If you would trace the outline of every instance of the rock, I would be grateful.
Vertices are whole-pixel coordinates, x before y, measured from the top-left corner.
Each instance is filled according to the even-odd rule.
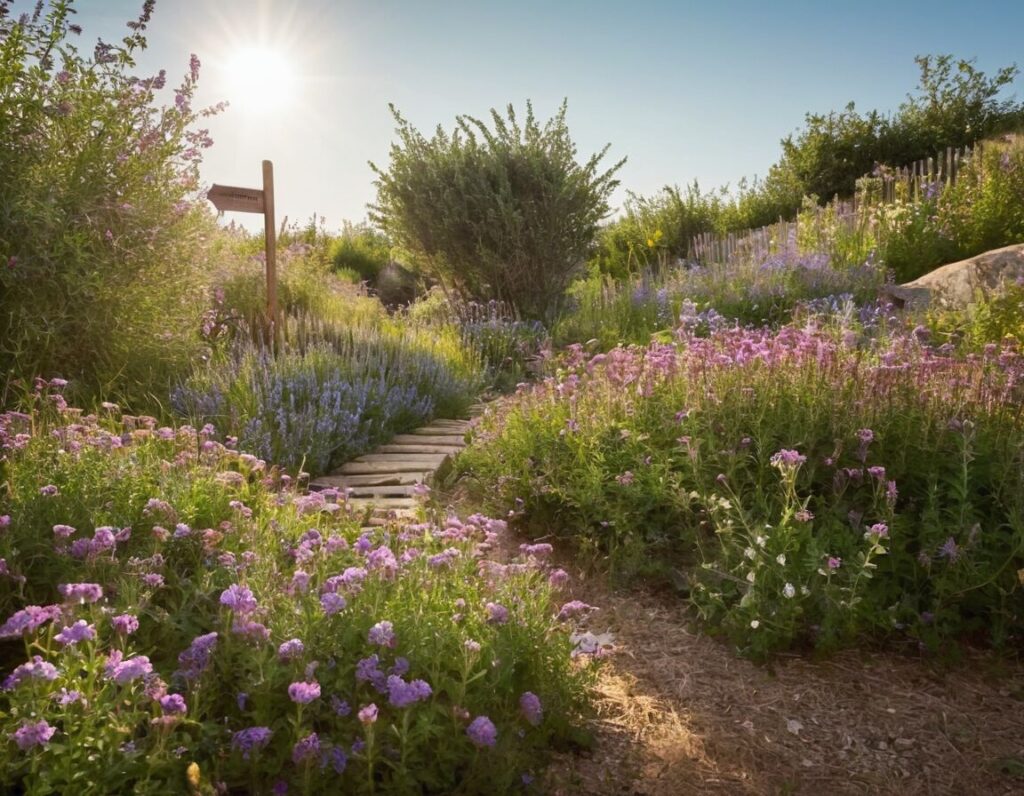
[[[956,309],[964,309],[976,302],[979,293],[986,298],[999,290],[1001,285],[1024,278],[1024,244],[1014,244],[943,266],[909,283],[888,287],[886,291],[898,305],[918,308],[932,305]]]

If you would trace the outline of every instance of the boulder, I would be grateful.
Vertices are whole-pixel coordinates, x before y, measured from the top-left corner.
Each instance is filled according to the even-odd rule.
[[[1024,278],[1024,242],[989,251],[967,259],[940,267],[909,283],[891,286],[886,291],[898,306],[925,307],[932,305],[956,309],[963,309],[976,302],[979,294],[986,298],[999,291],[1001,285]]]

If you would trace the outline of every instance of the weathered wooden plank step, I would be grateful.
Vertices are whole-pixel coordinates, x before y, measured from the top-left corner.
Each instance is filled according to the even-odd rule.
[[[357,509],[370,506],[383,511],[399,509],[414,509],[419,505],[417,500],[411,498],[393,497],[363,498],[350,500],[350,504]]]
[[[472,425],[472,421],[464,419],[435,419],[428,424],[425,428],[435,427],[454,428],[467,428]]]
[[[464,446],[428,444],[400,443],[398,444],[386,444],[378,447],[375,452],[381,454],[407,454],[418,455],[427,454],[450,455],[458,453],[466,447]]]
[[[408,473],[416,473],[431,470],[434,459],[427,462],[421,461],[404,461],[400,460],[378,461],[355,461],[347,463],[340,468],[337,475],[327,476],[327,478],[333,478],[337,476]]]
[[[410,431],[408,434],[420,436],[427,436],[434,435],[461,438],[470,430],[471,426],[467,424],[466,426],[451,427],[441,426],[427,426]]]
[[[461,448],[465,446],[461,436],[450,436],[418,434],[401,434],[396,436],[387,444],[439,445],[446,446],[450,446],[454,445]]]
[[[448,453],[431,454],[425,453],[371,453],[357,458],[355,462],[366,463],[417,464],[440,465],[448,458]]]
[[[351,488],[349,503],[354,499],[367,498],[408,497],[414,496],[413,485],[387,485],[385,486],[357,486]]]
[[[408,472],[395,472],[375,474],[347,475],[324,476],[312,482],[311,487],[321,488],[331,487],[343,490],[348,487],[368,486],[411,485],[427,481],[432,473],[424,469],[420,471]]]

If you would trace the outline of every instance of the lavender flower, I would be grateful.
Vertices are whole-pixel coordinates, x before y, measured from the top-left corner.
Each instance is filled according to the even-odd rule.
[[[283,661],[287,661],[292,660],[302,655],[305,649],[302,640],[295,638],[284,642],[278,647],[278,656]]]
[[[391,622],[385,620],[378,623],[371,627],[368,633],[368,642],[377,646],[394,647],[396,644],[396,639]]]
[[[220,603],[236,613],[243,616],[256,610],[258,605],[251,590],[246,587],[237,584],[233,584],[220,595]]]
[[[232,747],[241,752],[244,760],[250,759],[251,754],[260,750],[268,744],[273,732],[266,726],[254,726],[234,733],[232,737]]]
[[[177,715],[184,714],[187,710],[187,705],[183,697],[179,694],[170,694],[160,698],[159,703],[164,713],[168,715]]]
[[[137,631],[139,627],[139,622],[137,617],[131,614],[122,614],[112,618],[112,625],[115,631],[122,635],[130,635]]]
[[[497,739],[497,729],[491,720],[485,716],[477,716],[470,724],[467,728],[466,733],[472,743],[478,747],[492,747],[496,745]]]
[[[357,714],[359,721],[365,725],[375,723],[378,717],[378,709],[375,703],[370,703],[359,710]]]
[[[509,615],[508,609],[502,605],[497,603],[489,602],[485,604],[485,609],[488,615],[488,622],[492,624],[504,624],[508,621]]]
[[[209,664],[214,650],[218,641],[218,635],[215,631],[195,638],[187,649],[179,655],[178,660],[180,667],[180,672],[187,680],[196,679],[205,671]]]
[[[288,689],[288,693],[291,700],[298,704],[307,704],[319,698],[321,694],[321,689],[318,682],[305,682],[299,681],[291,684]]]
[[[45,719],[34,722],[24,722],[19,729],[13,733],[12,737],[21,751],[28,751],[37,746],[45,746],[56,732],[55,728],[51,727]]]
[[[58,677],[58,669],[52,664],[43,660],[41,656],[35,655],[32,660],[18,666],[3,682],[2,690],[11,690],[19,685],[22,681],[33,680],[52,681]]]
[[[400,676],[390,675],[387,679],[387,687],[390,705],[401,708],[429,698],[432,694],[432,690],[429,684],[422,680],[404,681]]]
[[[87,641],[95,639],[96,635],[94,626],[89,624],[84,620],[78,620],[73,625],[64,627],[54,638],[58,643],[64,646],[72,646],[82,641]]]
[[[41,606],[30,605],[10,616],[0,628],[0,638],[13,638],[28,632],[32,632],[47,622],[55,621],[62,616],[62,606],[58,605]]]
[[[94,603],[103,598],[103,589],[99,584],[91,583],[70,583],[68,584],[59,584],[58,589],[59,593],[63,596],[66,602],[71,603],[75,602],[84,603]]]
[[[782,449],[771,456],[770,463],[779,468],[796,468],[806,462],[807,457],[794,450]]]
[[[321,607],[326,615],[331,616],[339,612],[345,608],[347,603],[343,596],[335,592],[328,592],[321,595],[320,600]]]
[[[317,733],[313,732],[304,738],[300,740],[293,746],[292,759],[295,764],[299,764],[318,756],[320,752],[320,742]]]
[[[535,726],[539,725],[542,721],[543,713],[542,705],[538,695],[528,691],[522,694],[519,701],[520,710],[526,720],[531,724]]]

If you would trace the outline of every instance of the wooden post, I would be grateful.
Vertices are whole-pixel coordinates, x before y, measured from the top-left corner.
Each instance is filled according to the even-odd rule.
[[[268,319],[271,325],[272,336],[276,339],[278,323],[276,256],[276,236],[273,167],[271,160],[263,160],[262,165],[265,232],[267,302]]]

